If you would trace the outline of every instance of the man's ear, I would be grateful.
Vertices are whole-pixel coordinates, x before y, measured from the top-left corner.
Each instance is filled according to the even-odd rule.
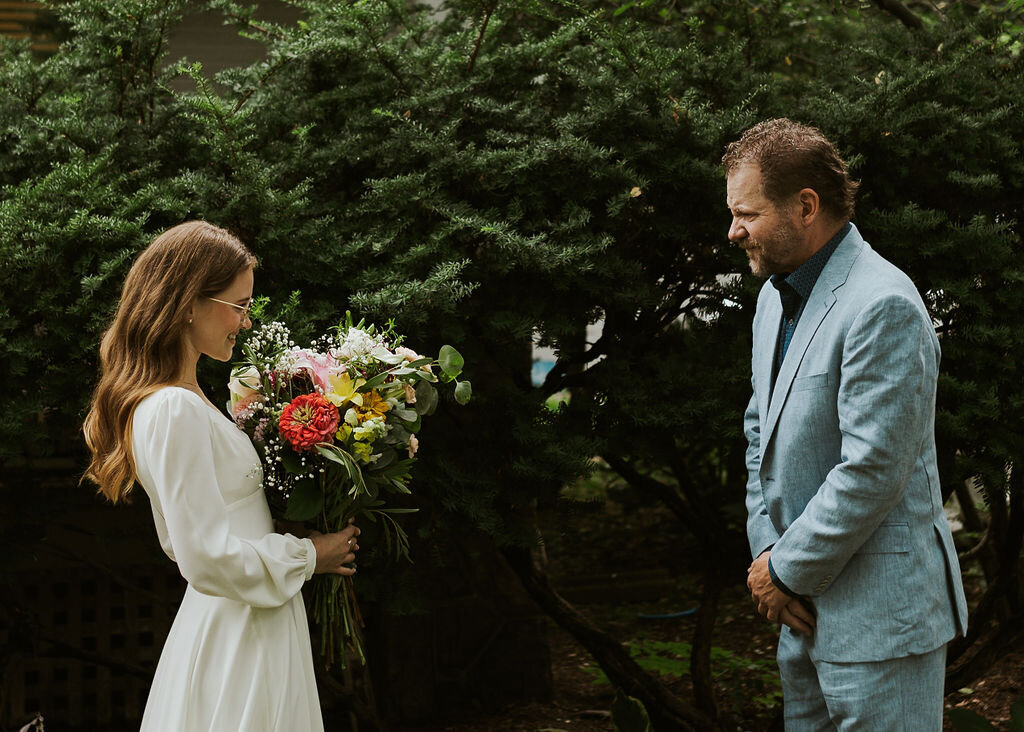
[[[797,193],[800,219],[804,226],[810,226],[821,213],[821,207],[820,198],[816,191],[810,188],[804,188]]]

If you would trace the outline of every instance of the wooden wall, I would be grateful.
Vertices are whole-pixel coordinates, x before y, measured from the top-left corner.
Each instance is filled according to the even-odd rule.
[[[46,12],[41,3],[28,0],[0,0],[0,34],[16,39],[33,38],[33,49],[42,52],[53,52],[58,48],[51,34],[39,27],[41,21]]]

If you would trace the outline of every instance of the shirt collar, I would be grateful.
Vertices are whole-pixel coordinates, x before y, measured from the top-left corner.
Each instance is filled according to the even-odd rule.
[[[817,280],[834,251],[852,228],[852,224],[848,221],[827,243],[792,273],[781,273],[772,275],[771,280],[773,285],[779,290],[784,282],[793,288],[800,296],[803,301],[807,300],[813,290]]]

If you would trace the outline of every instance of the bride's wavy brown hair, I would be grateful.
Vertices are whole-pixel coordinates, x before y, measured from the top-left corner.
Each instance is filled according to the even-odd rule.
[[[166,230],[138,255],[125,280],[117,311],[100,344],[100,376],[82,430],[92,458],[84,477],[97,484],[98,491],[114,503],[128,499],[137,477],[131,448],[133,412],[142,399],[161,387],[180,381],[186,353],[185,337],[190,308],[199,296],[214,296],[230,286],[236,276],[257,263],[253,254],[231,232],[202,221],[190,221]]]

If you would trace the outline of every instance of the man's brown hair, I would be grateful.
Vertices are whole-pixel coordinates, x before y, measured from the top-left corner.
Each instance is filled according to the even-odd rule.
[[[858,184],[850,178],[846,165],[832,144],[817,128],[797,123],[785,118],[763,121],[744,132],[740,139],[729,144],[722,159],[722,164],[727,176],[740,166],[748,163],[757,165],[761,170],[763,192],[771,202],[780,203],[804,188],[813,189],[819,196],[823,210],[838,219],[846,221],[852,217]]]

